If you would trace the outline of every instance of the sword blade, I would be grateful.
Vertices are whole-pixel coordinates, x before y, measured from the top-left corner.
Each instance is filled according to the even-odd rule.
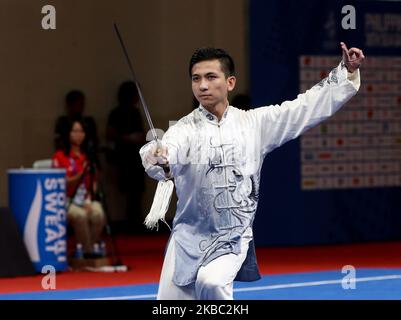
[[[124,54],[130,70],[132,77],[137,89],[146,118],[152,134],[153,138],[157,141],[159,140],[154,127],[147,105],[145,101],[138,81],[135,73],[133,67],[123,40],[116,23],[114,23],[114,28],[118,38]]]

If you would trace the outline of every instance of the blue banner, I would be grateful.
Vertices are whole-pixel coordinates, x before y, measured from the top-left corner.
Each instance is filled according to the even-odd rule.
[[[63,271],[67,269],[66,214],[66,181],[64,169],[47,169],[43,170],[29,169],[8,170],[9,188],[9,206],[15,216],[19,229],[30,257],[35,267],[36,271],[41,272],[43,266],[50,265],[54,267],[56,271]]]

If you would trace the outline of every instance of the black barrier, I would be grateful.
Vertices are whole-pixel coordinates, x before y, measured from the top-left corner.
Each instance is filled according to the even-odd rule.
[[[7,208],[0,208],[0,277],[9,277],[35,275],[36,274],[34,268],[18,230],[17,226],[11,211]]]

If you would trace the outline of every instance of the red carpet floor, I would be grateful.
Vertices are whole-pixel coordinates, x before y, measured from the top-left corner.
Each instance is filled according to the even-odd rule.
[[[356,268],[388,268],[401,268],[401,242],[385,242],[381,243],[354,244],[350,245],[268,248],[257,248],[257,256],[260,269],[262,274],[274,274],[321,271],[326,270],[339,270],[345,265],[352,265]],[[94,272],[63,272],[57,274],[56,284],[58,290],[111,286],[141,284],[153,282],[158,282],[163,259],[164,247],[168,239],[168,235],[159,235],[155,236],[119,236],[115,241],[122,258],[122,262],[130,268],[127,272],[104,273]],[[42,275],[32,277],[0,278],[0,293],[11,293],[35,291],[42,291],[41,285]]]

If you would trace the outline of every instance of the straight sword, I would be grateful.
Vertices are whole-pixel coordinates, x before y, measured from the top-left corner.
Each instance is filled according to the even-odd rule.
[[[147,105],[145,101],[138,81],[132,64],[130,59],[126,48],[118,27],[116,23],[114,23],[114,28],[118,38],[124,54],[127,62],[134,82],[137,89],[146,118],[153,137],[157,144],[157,148],[156,153],[157,156],[161,156],[162,152],[162,148],[160,140],[158,137],[153,124]],[[170,169],[168,165],[161,165],[166,175],[170,175]]]

